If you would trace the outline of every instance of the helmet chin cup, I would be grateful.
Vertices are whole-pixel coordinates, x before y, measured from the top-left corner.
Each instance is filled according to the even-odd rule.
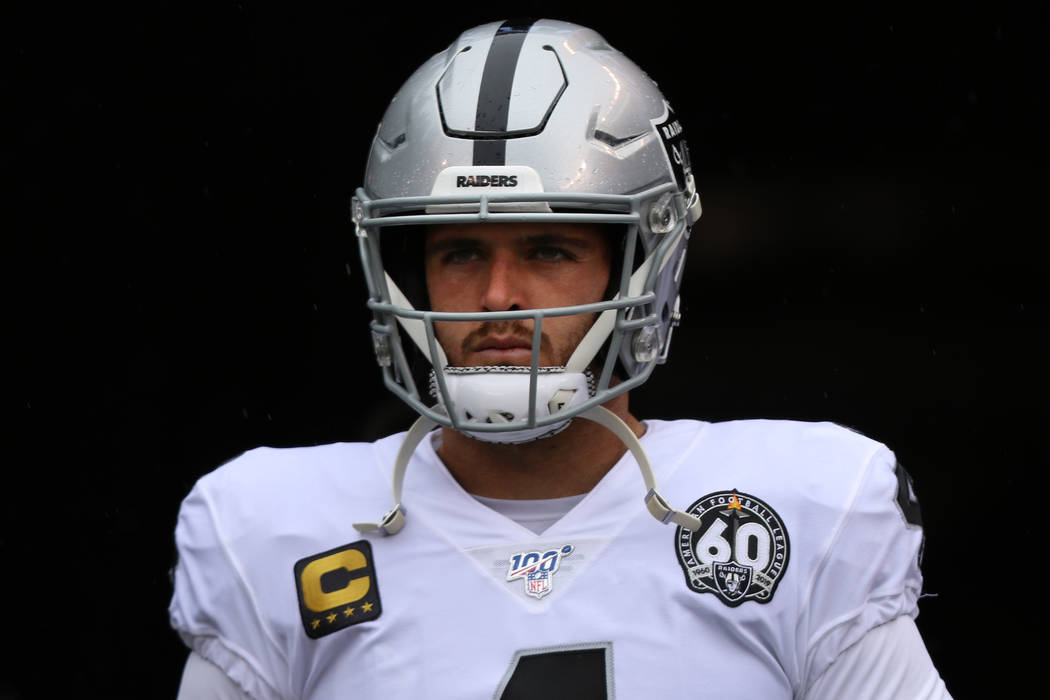
[[[456,429],[478,440],[495,443],[516,444],[552,436],[565,429],[572,419],[549,420],[580,405],[594,394],[594,380],[591,372],[567,372],[564,367],[539,367],[535,377],[534,391],[531,367],[503,366],[483,366],[479,367],[445,367],[439,379],[436,372],[431,371],[431,392]],[[522,421],[529,423],[546,422],[536,426],[508,430],[503,428],[508,424]]]

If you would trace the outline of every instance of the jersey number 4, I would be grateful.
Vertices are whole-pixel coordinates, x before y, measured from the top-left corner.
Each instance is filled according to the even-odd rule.
[[[612,642],[603,642],[523,650],[517,652],[495,696],[501,700],[534,700],[538,697],[548,700],[611,700],[613,687],[611,674],[612,664]]]

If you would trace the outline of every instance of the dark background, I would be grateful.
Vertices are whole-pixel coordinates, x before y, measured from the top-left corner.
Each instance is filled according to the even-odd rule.
[[[173,697],[185,651],[166,623],[173,527],[179,502],[198,477],[248,447],[372,439],[407,426],[412,416],[384,393],[370,352],[364,288],[346,211],[376,125],[398,85],[428,56],[448,46],[460,29],[508,15],[554,16],[594,26],[656,78],[685,124],[705,211],[692,239],[681,326],[669,361],[631,401],[640,417],[831,419],[890,444],[915,477],[927,524],[926,589],[918,623],[950,690],[958,698],[998,695],[1031,675],[1025,630],[1041,636],[1043,588],[1034,567],[1045,558],[1043,413],[1047,320],[1040,239],[1045,236],[1048,11],[1043,3],[896,9],[883,5],[842,10],[746,5],[731,9],[663,3],[638,6],[464,3],[382,12],[307,13],[242,2],[74,10],[52,6],[4,10],[3,27],[5,341],[4,401],[14,449],[4,461],[2,550],[6,642],[0,697]]]

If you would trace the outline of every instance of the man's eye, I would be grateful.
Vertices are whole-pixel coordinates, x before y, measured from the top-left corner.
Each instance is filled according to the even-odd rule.
[[[480,258],[480,252],[476,249],[465,248],[451,250],[445,253],[442,257],[442,262],[449,264],[461,264],[471,262]]]
[[[563,248],[555,246],[543,246],[533,249],[532,256],[535,260],[545,261],[572,260],[576,258],[568,251]]]

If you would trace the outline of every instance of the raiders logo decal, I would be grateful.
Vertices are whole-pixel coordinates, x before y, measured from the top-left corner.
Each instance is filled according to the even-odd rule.
[[[691,178],[691,166],[688,148],[684,136],[684,129],[672,109],[669,103],[664,101],[665,109],[662,117],[652,122],[655,129],[659,135],[668,157],[669,163],[677,181],[679,188],[686,189]]]
[[[326,552],[301,559],[294,566],[295,581],[302,621],[307,635],[315,639],[356,624],[376,619],[382,614],[370,543],[364,539]]]
[[[779,517],[767,504],[753,496],[733,490],[713,493],[694,502],[686,511],[700,519],[702,526],[696,533],[678,526],[675,534],[677,554],[689,588],[698,593],[713,593],[728,606],[735,607],[750,599],[763,604],[772,600],[776,587],[787,567],[790,549],[788,535]]]

